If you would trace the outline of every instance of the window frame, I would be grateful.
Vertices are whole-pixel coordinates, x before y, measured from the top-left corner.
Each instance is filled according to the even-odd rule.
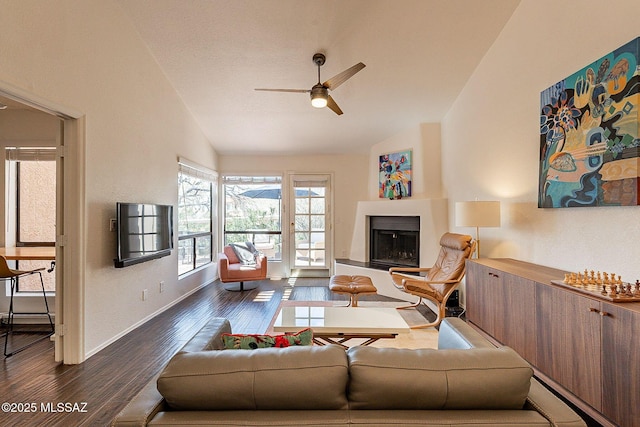
[[[22,241],[20,236],[21,224],[21,167],[23,162],[52,162],[57,176],[57,163],[56,148],[47,146],[28,146],[26,147],[5,147],[5,160],[7,164],[6,170],[13,178],[9,178],[8,188],[14,193],[13,201],[9,203],[13,208],[14,217],[12,221],[14,228],[11,232],[13,236],[13,244],[17,247],[38,247],[42,246],[55,247],[55,236],[53,241]],[[20,269],[22,265],[27,265],[26,269],[42,268],[46,269],[42,272],[46,295],[55,295],[55,278],[54,263],[50,261],[33,260],[19,261],[11,261],[16,265],[12,268]],[[36,289],[24,289],[21,285],[21,279],[16,279],[15,295],[37,295],[41,292],[39,280],[34,275],[23,279],[29,281],[36,280]],[[55,201],[54,206],[57,205],[57,193],[55,189],[51,194]],[[54,224],[57,213],[54,208]],[[6,294],[10,293],[8,283]],[[11,195],[5,200],[12,200]],[[13,163],[13,168],[7,165]],[[16,182],[11,183],[14,178]]]
[[[280,196],[279,217],[279,230],[266,230],[251,228],[244,230],[227,230],[227,206],[226,202],[227,190],[228,185],[264,186],[269,185],[280,185],[280,190],[282,195],[284,180],[282,174],[274,173],[268,173],[257,175],[239,174],[226,174],[222,176],[221,183],[221,197],[225,202],[221,203],[222,209],[222,245],[227,245],[227,235],[246,235],[254,245],[256,236],[279,236],[280,248],[278,257],[274,256],[269,257],[269,261],[275,261],[279,262],[283,260],[284,233],[283,232],[283,204],[284,202]]]
[[[216,211],[217,173],[199,165],[181,159],[179,160],[178,181],[178,196],[177,211],[178,219],[177,224],[178,248],[178,276],[179,278],[206,267],[213,264],[216,245],[216,229],[215,225]],[[182,175],[184,175],[201,180],[208,184],[209,200],[209,231],[203,231],[183,234],[180,229],[183,205],[181,204],[184,198],[180,184]],[[206,262],[199,264],[198,251],[198,239],[208,238],[210,240],[208,258]],[[181,247],[180,242],[192,241],[190,246],[191,250],[190,254],[191,264],[186,271],[184,268],[184,258],[180,255]]]

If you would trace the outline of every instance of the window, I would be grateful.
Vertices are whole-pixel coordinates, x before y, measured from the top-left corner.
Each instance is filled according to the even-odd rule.
[[[182,160],[179,165],[178,186],[178,274],[183,274],[208,264],[212,262],[212,255],[215,244],[214,233],[214,220],[215,216],[214,197],[216,177],[215,173]]]
[[[269,260],[282,260],[282,238],[281,221],[282,199],[282,180],[280,176],[224,176],[223,181],[223,186],[225,201],[224,224],[224,244],[249,241],[253,243],[259,251],[265,254]]]
[[[55,246],[56,232],[56,167],[55,148],[47,147],[39,148],[6,148],[6,154],[9,183],[8,205],[16,208],[10,209],[8,221],[14,223],[15,227],[9,227],[6,236],[7,246],[13,243],[17,246]],[[38,274],[18,279],[16,292],[37,292],[42,290]],[[16,261],[16,268],[24,270],[31,270],[41,268],[49,269],[51,265],[50,261],[28,260]],[[48,272],[44,270],[42,274],[46,292],[55,292],[55,271]]]

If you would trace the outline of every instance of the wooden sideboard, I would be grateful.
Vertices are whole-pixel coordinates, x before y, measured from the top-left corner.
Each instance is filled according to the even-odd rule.
[[[499,343],[513,348],[533,366],[539,378],[602,424],[635,427],[640,426],[640,405],[637,400],[640,395],[640,302],[613,303],[550,282],[563,279],[565,271],[511,259],[487,259],[467,260],[466,289],[466,317],[469,322]]]

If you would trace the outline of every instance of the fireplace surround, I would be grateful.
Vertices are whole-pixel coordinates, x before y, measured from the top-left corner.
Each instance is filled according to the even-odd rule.
[[[371,200],[358,202],[356,211],[350,250],[343,254],[344,258],[336,260],[334,264],[334,274],[355,275],[364,275],[370,277],[378,290],[378,294],[405,301],[414,302],[418,299],[399,290],[394,286],[386,269],[375,269],[370,267],[370,217],[375,216],[414,216],[420,218],[420,242],[419,265],[432,265],[439,254],[440,248],[439,242],[440,236],[448,230],[448,199],[429,199],[417,197],[391,201],[387,200]]]

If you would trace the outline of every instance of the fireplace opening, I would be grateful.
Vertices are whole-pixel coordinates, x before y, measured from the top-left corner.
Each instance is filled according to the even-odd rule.
[[[390,267],[419,267],[420,225],[420,217],[416,216],[370,216],[370,233],[369,262],[373,268],[387,269]]]

